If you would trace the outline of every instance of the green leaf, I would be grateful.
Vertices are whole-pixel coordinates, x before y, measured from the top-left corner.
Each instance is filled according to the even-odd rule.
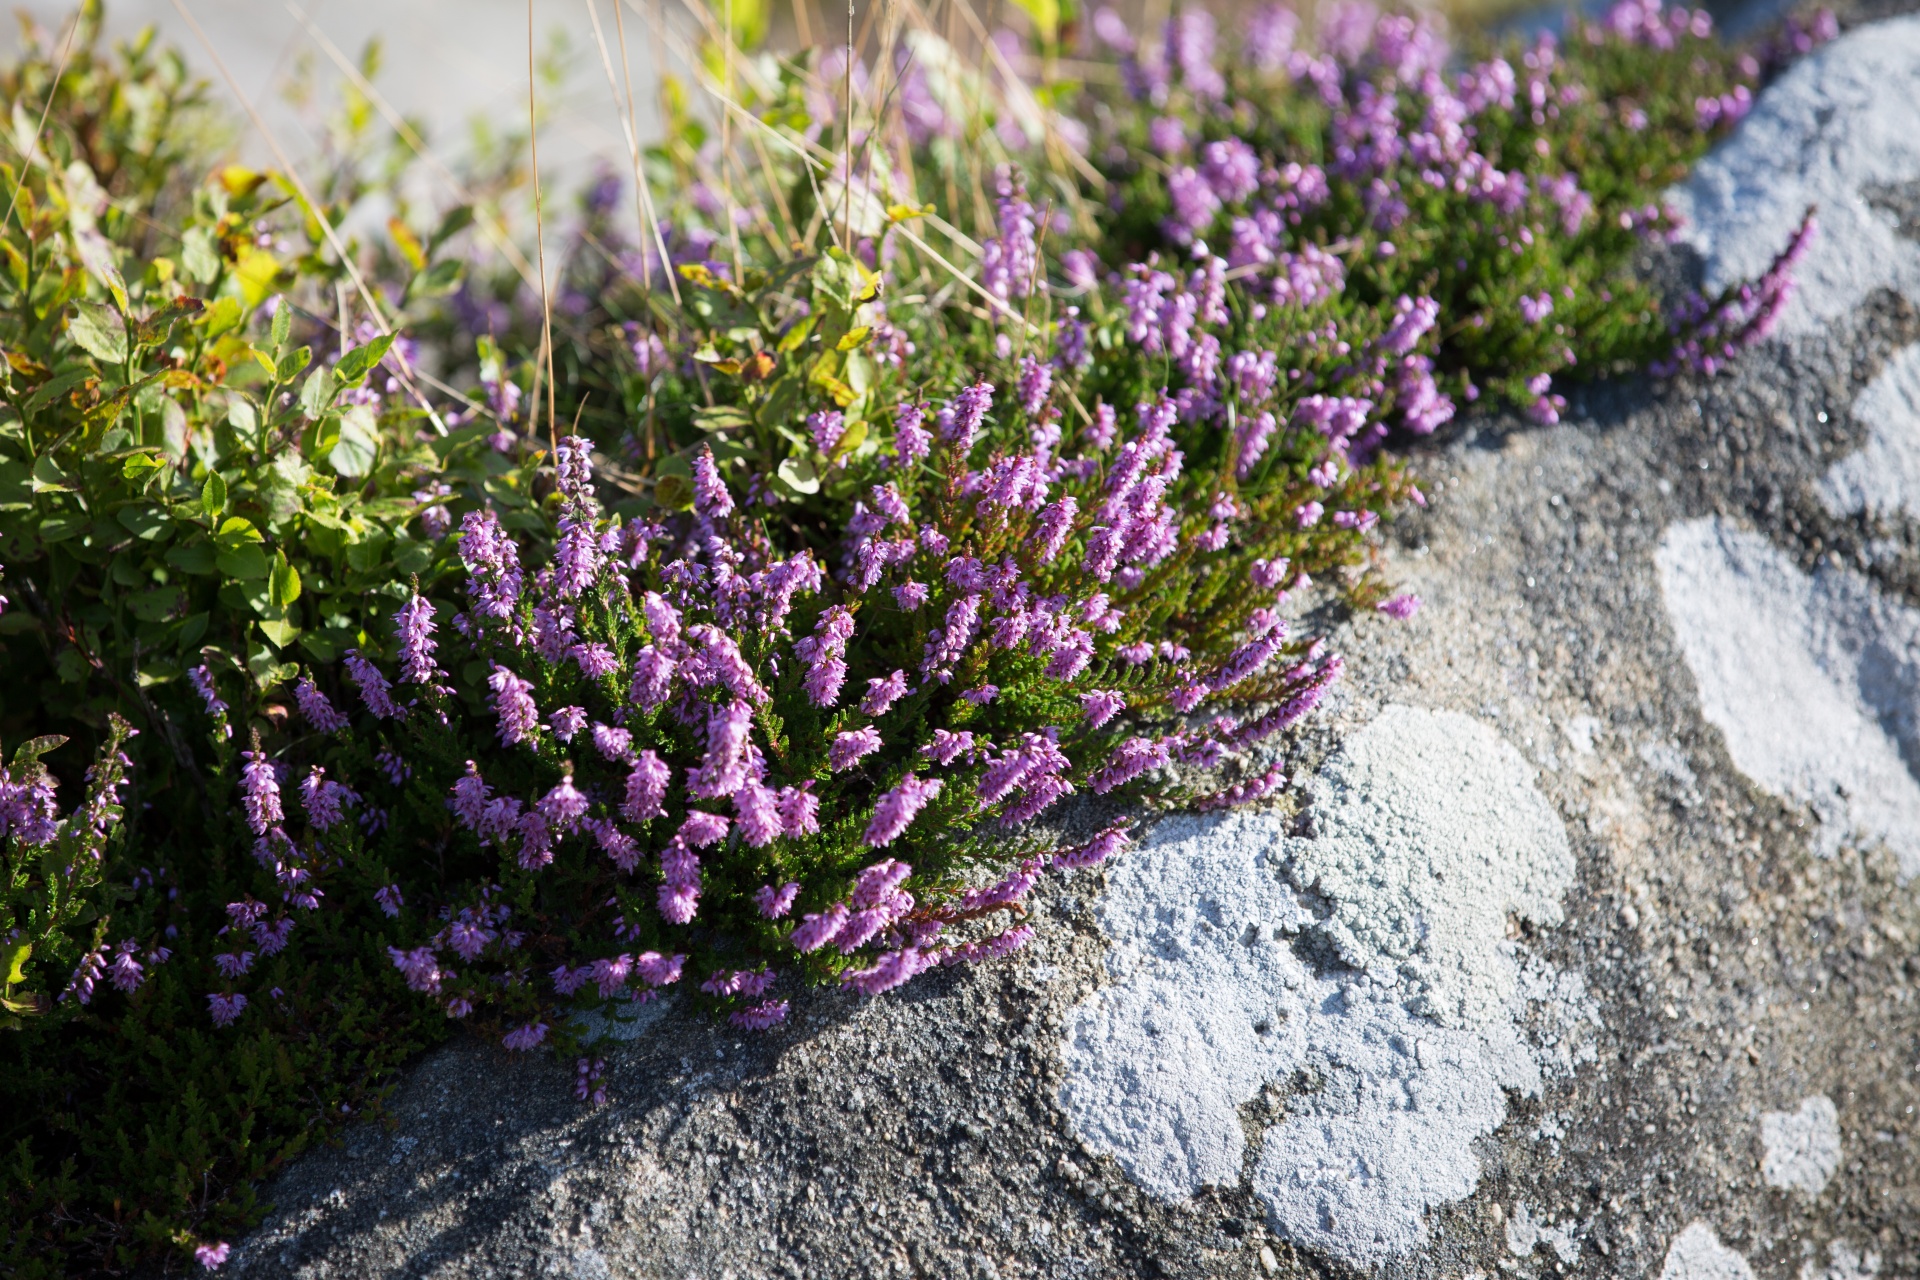
[[[283,620],[261,620],[256,624],[261,633],[278,648],[286,648],[300,635],[299,628]]]
[[[308,419],[319,419],[332,401],[336,391],[334,370],[330,367],[323,365],[309,374],[299,393],[299,406]]]
[[[205,576],[215,571],[215,550],[209,543],[197,542],[192,544],[170,548],[165,555],[165,563],[188,574]]]
[[[228,578],[240,581],[256,581],[266,579],[269,572],[268,562],[261,546],[248,544],[235,549],[220,552],[215,557],[215,564]]]
[[[461,204],[449,209],[428,241],[427,250],[430,255],[449,239],[472,224],[476,218],[473,208],[469,205]]]
[[[776,478],[794,494],[809,495],[817,493],[820,487],[819,478],[811,461],[803,457],[793,456],[782,461],[776,471]]]
[[[65,744],[69,739],[64,735],[53,734],[34,737],[17,747],[11,762],[14,769],[19,769],[36,762],[43,756]]]
[[[691,481],[683,476],[669,474],[660,476],[654,488],[654,500],[657,504],[670,510],[687,510],[693,506],[694,490]]]
[[[201,504],[203,510],[210,520],[217,520],[227,501],[227,486],[223,477],[217,472],[209,471],[201,493]]]
[[[243,317],[244,309],[240,299],[231,296],[220,298],[209,305],[203,313],[203,321],[208,339],[216,337],[236,327]]]
[[[243,396],[235,395],[229,400],[227,418],[230,425],[244,436],[251,437],[257,433],[259,421],[257,412],[252,403]]]
[[[269,586],[269,597],[272,605],[285,609],[299,599],[302,593],[301,579],[296,567],[287,561],[284,552],[276,551],[271,571]]]
[[[122,478],[136,484],[141,484],[151,475],[165,467],[163,459],[150,452],[141,452],[127,457],[122,464]]]
[[[450,258],[433,264],[429,269],[414,280],[410,293],[420,297],[437,297],[451,292],[458,287],[465,270],[465,264],[459,260]]]
[[[32,489],[34,493],[66,491],[71,487],[65,474],[50,453],[36,459],[32,468]]]
[[[383,334],[372,341],[348,351],[338,362],[337,375],[342,383],[349,386],[357,385],[367,372],[385,356],[394,343],[394,334]]]
[[[723,406],[703,407],[694,413],[694,424],[703,431],[722,431],[752,426],[755,422],[751,415],[737,406]]]
[[[181,268],[188,279],[198,283],[211,283],[220,274],[221,262],[209,228],[195,227],[186,231],[182,237]]]
[[[306,368],[311,359],[311,348],[306,345],[294,350],[280,350],[277,360],[273,364],[272,375],[277,381],[286,382],[291,381],[302,369]]]
[[[86,369],[77,369],[57,376],[41,386],[30,395],[22,406],[23,415],[29,416],[75,387],[84,383],[94,376],[93,371]]]
[[[871,326],[858,326],[849,330],[839,341],[836,345],[837,349],[844,352],[853,350],[866,342],[871,333]]]
[[[25,966],[33,951],[33,944],[29,942],[19,942],[6,954],[5,965],[5,983],[9,987],[23,983],[25,979]]]
[[[134,595],[129,599],[129,607],[137,618],[149,622],[159,622],[171,615],[181,602],[182,592],[178,587],[163,587],[148,590]]]
[[[61,515],[47,518],[40,522],[38,532],[44,541],[50,543],[60,542],[78,535],[88,527],[89,523],[86,517],[78,515]]]
[[[783,353],[789,353],[799,348],[805,341],[811,332],[816,322],[816,316],[809,314],[793,324],[776,345],[776,349]]]
[[[75,301],[75,314],[69,322],[69,335],[85,350],[99,360],[112,364],[123,364],[127,357],[127,336],[123,318],[112,307],[83,300]]]
[[[289,347],[291,332],[292,308],[283,301],[281,305],[277,306],[271,322],[271,338],[274,354],[278,356],[284,353]]]
[[[235,550],[246,544],[252,543],[256,544],[264,541],[264,537],[252,523],[244,517],[232,516],[223,521],[214,536],[217,544],[224,549]]]
[[[372,412],[365,406],[355,406],[342,415],[339,436],[327,459],[335,473],[346,478],[361,478],[371,473],[378,455],[378,439]]]
[[[180,319],[197,314],[206,306],[201,299],[190,297],[181,297],[162,307],[137,325],[135,335],[137,345],[144,347],[157,347],[163,345],[171,336],[174,326]]]
[[[123,507],[118,510],[116,516],[120,524],[137,537],[150,541],[160,538],[170,529],[171,523],[165,513],[160,508],[143,504]]]

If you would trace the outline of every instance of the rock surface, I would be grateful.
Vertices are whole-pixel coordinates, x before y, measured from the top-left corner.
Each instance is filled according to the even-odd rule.
[[[1814,191],[1873,252],[1840,237],[1783,339],[1713,382],[1590,388],[1553,429],[1486,420],[1419,459],[1433,506],[1399,527],[1385,567],[1428,602],[1412,621],[1337,620],[1352,679],[1289,754],[1294,793],[1271,811],[1165,821],[1118,865],[1051,885],[1037,902],[1035,944],[1009,963],[929,976],[880,1001],[823,994],[798,1003],[790,1026],[751,1040],[667,1008],[609,1054],[607,1107],[576,1104],[567,1067],[458,1042],[424,1061],[393,1098],[390,1118],[298,1163],[268,1193],[278,1208],[228,1264],[241,1276],[1378,1276],[1611,1275],[1687,1280],[1857,1280],[1920,1274],[1920,1168],[1916,1168],[1920,829],[1920,533],[1903,459],[1920,457],[1913,354],[1920,339],[1920,242],[1869,188],[1920,184],[1920,131],[1889,84],[1920,67],[1920,24],[1856,30],[1771,89],[1690,195],[1710,279],[1764,266]]]

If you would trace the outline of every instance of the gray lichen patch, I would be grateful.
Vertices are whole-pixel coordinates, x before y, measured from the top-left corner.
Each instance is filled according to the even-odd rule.
[[[1660,1275],[1660,1280],[1755,1280],[1755,1273],[1745,1257],[1722,1244],[1715,1232],[1705,1222],[1695,1221],[1686,1227],[1673,1241],[1668,1250]]]
[[[1912,772],[1920,758],[1920,612],[1886,599],[1861,574],[1825,567],[1810,576],[1762,537],[1713,518],[1675,524],[1663,537],[1657,558],[1666,609],[1699,691],[1703,713],[1723,734],[1735,765],[1762,787],[1811,808],[1821,821],[1824,846],[1830,851],[1851,834],[1884,843],[1897,855],[1905,879],[1920,873],[1920,783]]]
[[[1760,1169],[1768,1186],[1817,1196],[1824,1191],[1840,1164],[1842,1149],[1837,1107],[1825,1094],[1805,1097],[1794,1112],[1766,1112],[1760,1119],[1760,1137],[1764,1152]]]
[[[1141,1187],[1170,1202],[1243,1179],[1242,1106],[1267,1084],[1306,1078],[1262,1139],[1250,1182],[1284,1239],[1355,1262],[1376,1262],[1413,1250],[1427,1238],[1426,1211],[1471,1195],[1482,1173],[1473,1143],[1507,1118],[1507,1092],[1537,1093],[1543,1072],[1573,1065],[1564,1034],[1531,1040],[1521,1029],[1530,997],[1553,1007],[1561,1024],[1581,1015],[1582,985],[1522,964],[1509,921],[1556,925],[1574,869],[1563,828],[1533,783],[1534,769],[1492,730],[1464,715],[1393,705],[1340,747],[1311,788],[1312,835],[1296,837],[1272,814],[1169,821],[1115,870],[1098,910],[1115,982],[1082,1002],[1068,1028],[1061,1106],[1088,1147],[1113,1157]]]

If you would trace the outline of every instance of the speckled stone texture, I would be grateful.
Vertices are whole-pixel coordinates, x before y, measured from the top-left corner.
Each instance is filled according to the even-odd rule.
[[[1721,611],[1768,617],[1827,588],[1883,623],[1920,608],[1920,528],[1898,503],[1837,500],[1887,417],[1855,406],[1920,334],[1915,306],[1883,278],[1850,306],[1752,354],[1714,382],[1624,383],[1578,391],[1558,428],[1479,418],[1416,458],[1433,505],[1392,531],[1384,570],[1428,602],[1410,622],[1320,614],[1349,658],[1350,682],[1286,751],[1295,786],[1283,802],[1245,818],[1168,821],[1130,862],[1049,884],[1035,907],[1036,943],[1009,963],[930,975],[879,1001],[826,993],[797,1001],[791,1026],[750,1039],[672,1009],[609,1055],[609,1106],[576,1104],[568,1065],[457,1042],[419,1064],[381,1117],[299,1162],[266,1192],[277,1207],[227,1266],[239,1276],[926,1277],[1102,1276],[1665,1277],[1669,1280],[1853,1280],[1920,1275],[1920,1166],[1915,1161],[1920,909],[1901,862],[1912,833],[1873,816],[1915,776],[1913,641],[1891,622],[1873,635],[1882,652],[1826,648],[1816,625],[1767,637],[1822,674],[1772,712],[1697,643]],[[1473,893],[1446,886],[1474,840],[1401,796],[1396,770],[1447,768],[1403,752],[1407,716],[1438,717],[1507,798],[1463,797],[1495,816],[1535,804],[1521,838],[1484,844]],[[1861,795],[1861,773],[1770,770],[1749,729],[1785,740],[1839,705],[1886,748],[1882,793]],[[1711,554],[1748,573],[1735,590],[1703,593]],[[1499,1033],[1514,1052],[1504,1075],[1471,1061]],[[1125,1123],[1128,1067],[1141,1084],[1139,1125]]]

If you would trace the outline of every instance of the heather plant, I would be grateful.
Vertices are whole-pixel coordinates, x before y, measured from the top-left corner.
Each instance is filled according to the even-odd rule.
[[[1267,608],[1225,662],[1201,662],[1107,592],[1114,570],[1166,564],[1180,543],[1179,515],[1163,498],[1180,462],[1165,401],[1142,403],[1135,423],[1086,444],[1069,475],[1047,479],[1055,441],[1044,437],[1019,454],[988,450],[978,431],[993,391],[963,390],[927,436],[925,465],[943,479],[913,500],[884,483],[856,505],[837,566],[774,549],[763,512],[739,503],[707,451],[697,455],[688,514],[633,524],[599,518],[585,441],[560,441],[553,559],[537,572],[491,511],[469,513],[459,536],[467,580],[458,606],[415,594],[396,612],[397,663],[385,667],[350,654],[331,695],[315,681],[300,685],[301,735],[247,752],[240,792],[262,866],[294,891],[294,907],[386,912],[411,939],[389,949],[396,972],[449,1016],[489,1024],[511,1049],[580,1038],[566,1008],[648,998],[679,984],[749,1028],[780,1022],[796,989],[822,981],[877,995],[934,966],[993,959],[1025,943],[1021,902],[1041,873],[1095,864],[1126,844],[1124,822],[1068,849],[1031,825],[1078,792],[1115,801],[1147,795],[1214,806],[1254,801],[1284,783],[1252,753],[1312,707],[1341,662]],[[245,953],[228,957],[209,1015],[226,1026],[260,1001]],[[1229,694],[1256,695],[1272,709],[1244,724],[1214,708]],[[1240,780],[1195,793],[1196,780],[1227,772]]]
[[[119,792],[131,762],[121,750],[132,729],[116,716],[101,753],[86,775],[87,796],[75,812],[62,818],[57,806],[55,781],[40,757],[65,743],[57,735],[23,742],[0,772],[0,851],[4,858],[4,880],[0,882],[0,1031],[20,1029],[26,1020],[74,1013],[91,1003],[98,985],[131,994],[144,984],[147,968],[167,962],[172,951],[151,919],[126,919],[121,903],[152,883],[121,886],[109,881],[110,847],[122,817]]]
[[[1385,308],[1406,294],[1433,298],[1440,310],[1435,372],[1447,392],[1470,400],[1489,390],[1543,422],[1558,419],[1554,381],[1642,367],[1666,356],[1673,342],[1659,299],[1635,269],[1645,244],[1671,229],[1659,194],[1746,112],[1763,71],[1759,59],[1716,40],[1707,12],[1624,0],[1596,20],[1574,18],[1564,40],[1545,32],[1459,62],[1435,20],[1347,2],[1326,8],[1312,37],[1289,9],[1269,5],[1250,14],[1233,58],[1222,56],[1211,14],[1185,9],[1152,36],[1137,36],[1109,10],[1096,14],[1091,29],[1120,70],[1123,93],[1098,94],[1094,145],[1104,234],[1094,245],[1114,267],[1153,252],[1182,255],[1208,244],[1251,297],[1285,299],[1296,259],[1310,247],[1341,258],[1354,304]]]

